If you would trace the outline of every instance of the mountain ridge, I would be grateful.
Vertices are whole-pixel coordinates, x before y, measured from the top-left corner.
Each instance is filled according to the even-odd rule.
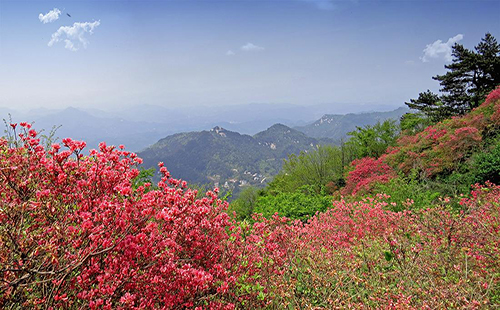
[[[369,125],[375,125],[378,121],[382,122],[388,119],[394,119],[397,123],[402,116],[410,111],[409,108],[401,107],[392,111],[382,112],[366,112],[342,114],[325,114],[319,119],[307,125],[294,127],[294,129],[298,130],[314,138],[327,138],[332,139],[338,143],[347,136],[347,133],[356,130],[356,127],[361,127]]]
[[[157,163],[163,161],[173,177],[179,177],[191,183],[204,184],[209,183],[234,191],[247,185],[265,185],[281,168],[282,162],[289,154],[312,150],[321,142],[283,124],[276,124],[252,136],[228,130],[220,126],[216,126],[209,130],[174,134],[161,139],[138,154],[143,160],[145,168],[156,167]]]

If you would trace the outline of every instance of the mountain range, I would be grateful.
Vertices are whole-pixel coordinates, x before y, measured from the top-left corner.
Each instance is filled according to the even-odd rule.
[[[236,193],[243,187],[248,185],[262,186],[271,180],[280,170],[284,160],[291,154],[297,154],[310,151],[320,145],[333,144],[338,144],[347,137],[347,133],[359,127],[375,124],[379,121],[390,119],[398,120],[408,109],[401,108],[388,112],[375,112],[355,114],[337,115],[326,114],[318,120],[308,125],[292,128],[282,124],[275,124],[263,131],[259,132],[252,136],[228,130],[218,126],[209,130],[181,133],[165,137],[138,154],[144,161],[144,168],[156,167],[158,162],[164,162],[173,177],[185,179],[190,183],[205,184],[209,183],[215,186],[219,186]]]
[[[142,150],[164,137],[181,132],[200,131],[219,126],[231,131],[252,135],[262,131],[277,123],[285,124],[290,127],[296,127],[300,131],[307,132],[308,125],[312,124],[324,114],[334,110],[336,114],[354,110],[360,111],[367,108],[387,110],[388,106],[376,105],[341,105],[334,105],[322,104],[311,106],[303,106],[288,104],[254,104],[213,107],[182,107],[170,108],[157,105],[145,104],[119,107],[114,109],[78,108],[71,107],[63,109],[54,109],[40,108],[24,112],[19,109],[0,108],[0,117],[8,120],[10,114],[14,122],[26,121],[35,123],[34,128],[50,131],[53,126],[60,126],[55,135],[61,138],[69,137],[86,141],[90,148],[95,148],[100,141],[105,141],[109,144],[124,144],[129,150],[137,152]],[[361,120],[355,120],[355,124],[364,125],[365,121]],[[312,137],[328,137],[328,135],[316,136]],[[344,124],[349,122],[347,117]],[[334,139],[339,138],[333,134]]]
[[[39,131],[50,132],[55,126],[55,137],[62,139],[68,137],[78,140],[84,140],[87,144],[87,149],[97,148],[99,143],[104,141],[109,145],[117,145],[122,144],[126,145],[127,149],[135,151],[140,150],[166,136],[173,133],[169,128],[158,123],[142,121],[131,121],[123,118],[104,115],[98,116],[97,113],[93,113],[70,107],[62,110],[50,110],[40,109],[23,114],[13,111],[1,114],[2,118],[9,122],[9,113],[12,117],[12,121],[15,122],[25,121],[34,123],[34,128]]]

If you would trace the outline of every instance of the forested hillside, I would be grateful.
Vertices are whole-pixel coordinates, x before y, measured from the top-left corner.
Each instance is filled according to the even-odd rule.
[[[281,168],[283,160],[290,154],[313,150],[319,143],[333,143],[326,139],[320,140],[311,138],[300,132],[281,124],[277,124],[253,136],[243,135],[217,127],[207,131],[176,134],[162,139],[139,154],[144,160],[144,168],[156,167],[159,161],[166,163],[171,173],[176,176],[180,176],[191,183],[202,184],[209,184],[237,192],[241,188],[249,185],[264,186]]]
[[[368,126],[351,133],[351,139],[341,146],[324,146],[312,152],[290,157],[285,161],[283,169],[264,190],[250,188],[232,206],[243,218],[254,212],[259,212],[270,216],[276,212],[284,216],[300,218],[314,215],[316,211],[324,211],[326,207],[322,197],[343,197],[350,200],[360,199],[365,196],[380,193],[387,194],[393,210],[405,210],[407,201],[412,201],[412,208],[424,208],[444,197],[460,197],[469,193],[472,184],[498,183],[500,172],[499,156],[500,150],[500,108],[497,102],[500,95],[500,88],[491,93],[481,105],[465,115],[443,120],[417,133],[407,130],[399,135],[397,127],[389,121],[373,126]],[[285,207],[292,199],[294,207]],[[253,197],[250,203],[247,197]]]

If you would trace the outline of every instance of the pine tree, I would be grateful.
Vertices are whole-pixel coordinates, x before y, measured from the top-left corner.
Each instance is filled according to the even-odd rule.
[[[444,94],[440,96],[440,100],[445,108],[453,115],[460,115],[464,114],[471,109],[471,99],[473,95],[471,89],[476,80],[479,73],[477,63],[478,58],[475,53],[463,47],[463,45],[455,43],[452,53],[453,59],[452,63],[444,67],[449,70],[446,74],[434,76],[433,79],[439,81],[441,86],[440,91]]]
[[[418,99],[410,99],[410,101],[405,104],[410,108],[414,110],[418,110],[424,113],[431,122],[437,122],[443,119],[450,117],[454,113],[448,107],[443,104],[439,95],[427,90],[426,92],[420,93]]]
[[[479,56],[478,59],[478,67],[481,74],[477,79],[477,88],[473,89],[477,96],[477,101],[475,98],[475,106],[478,106],[480,102],[483,98],[500,84],[500,45],[494,37],[489,33],[487,33],[480,43],[475,48]]]

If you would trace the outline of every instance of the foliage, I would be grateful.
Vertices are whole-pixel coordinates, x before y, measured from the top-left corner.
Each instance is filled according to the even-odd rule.
[[[315,194],[309,194],[299,190],[291,193],[280,193],[275,196],[271,195],[262,196],[258,198],[254,212],[263,214],[266,217],[270,217],[275,214],[292,219],[306,220],[318,212],[325,212],[331,205],[332,199],[331,197]]]
[[[342,182],[343,176],[343,166],[346,155],[343,148],[331,146],[318,146],[315,150],[308,152],[303,152],[299,155],[292,154],[284,161],[282,171],[275,178],[269,186],[270,191],[274,193],[287,192],[294,192],[302,187],[312,188],[315,193],[319,194],[326,185],[330,182]]]
[[[420,182],[414,175],[410,174],[409,176],[399,175],[385,183],[378,183],[374,184],[374,192],[379,193],[384,193],[384,201],[389,203],[388,208],[393,211],[413,210],[420,209],[425,209],[435,204],[438,200],[440,196],[440,192],[429,188],[433,187],[429,184]]]
[[[373,126],[368,125],[364,127],[357,127],[357,131],[350,132],[347,134],[351,137],[346,144],[354,146],[355,154],[355,158],[369,157],[373,157],[377,158],[384,154],[388,147],[395,145],[399,132],[398,126],[394,120],[387,120],[383,122],[379,122]]]
[[[450,117],[454,115],[453,110],[449,107],[443,104],[439,95],[427,90],[426,92],[420,93],[417,99],[409,99],[411,101],[405,104],[410,108],[419,111],[419,114],[423,114],[429,121],[429,122],[434,123]],[[408,127],[409,123],[404,126]],[[419,123],[415,124],[418,125]]]
[[[276,176],[269,186],[269,192],[273,195],[280,193],[295,193],[300,187],[313,188],[315,194],[331,194],[345,185],[343,193],[355,193],[361,190],[363,194],[369,192],[372,184],[378,181],[387,182],[392,174],[389,166],[372,158],[354,160],[353,165],[361,164],[360,169],[355,169],[347,174],[347,181],[344,177],[346,173],[345,168],[353,159],[363,157],[371,154],[376,157],[381,156],[388,147],[395,145],[398,134],[398,128],[393,120],[387,120],[372,126],[358,127],[356,131],[350,133],[351,139],[339,147],[321,146],[313,152],[302,153],[298,156],[292,154],[284,164],[281,173]]]
[[[419,94],[418,99],[413,99],[407,104],[410,108],[419,110],[425,114],[433,121],[440,121],[454,115],[462,115],[479,106],[487,94],[500,84],[500,46],[495,39],[490,33],[486,33],[485,36],[477,46],[475,46],[474,51],[467,49],[462,45],[457,43],[452,47],[452,53],[453,59],[452,63],[444,66],[449,71],[442,75],[437,75],[432,78],[440,82],[442,95],[433,94],[429,91]]]
[[[416,113],[407,113],[401,117],[400,124],[401,131],[406,134],[415,134],[422,131],[427,127],[431,125],[432,123],[431,119],[422,112],[418,112]]]
[[[475,181],[481,183],[485,183],[486,181],[490,181],[496,184],[500,184],[500,138],[491,148],[488,152],[479,153],[474,156],[472,166],[472,170],[474,171]]]
[[[453,175],[456,179],[461,177],[464,181],[460,183],[468,186],[471,179],[467,176],[472,166],[473,155],[488,147],[485,140],[492,139],[491,135],[495,133],[500,124],[496,118],[496,114],[500,107],[500,100],[496,99],[495,94],[499,93],[500,89],[495,89],[482,105],[466,115],[445,120],[427,128],[421,132],[414,135],[407,133],[402,135],[398,140],[398,144],[388,152],[387,163],[408,175],[411,171],[416,171],[420,180],[431,180],[440,179],[447,182],[447,177]]]
[[[263,194],[263,190],[253,187],[248,187],[241,192],[237,199],[231,202],[228,209],[228,213],[236,212],[236,218],[241,221],[241,220],[250,219],[255,212],[255,209],[259,196]]]
[[[139,186],[142,186],[148,189],[150,189],[152,184],[153,184],[153,178],[155,174],[156,170],[154,168],[146,169],[145,169],[141,167],[139,169],[139,173],[132,181],[132,188],[135,190],[139,188]]]
[[[299,155],[292,154],[285,160],[282,170],[273,180],[269,185],[269,192],[273,195],[286,192],[291,193],[296,191],[300,188],[313,188],[315,194],[331,194],[340,188],[345,185],[345,167],[355,159],[370,156],[377,158],[385,153],[386,149],[391,146],[395,145],[398,135],[398,127],[394,120],[387,120],[381,123],[379,122],[373,126],[357,127],[358,129],[348,134],[352,137],[346,143],[342,143],[339,147],[331,146],[319,146],[314,151],[303,152]]]

